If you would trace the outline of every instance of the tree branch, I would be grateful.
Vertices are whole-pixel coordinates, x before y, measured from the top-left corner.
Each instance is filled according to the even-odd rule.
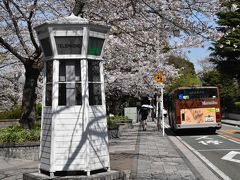
[[[183,28],[182,26],[175,22],[165,17],[157,11],[151,6],[148,4],[143,0],[142,1],[145,5],[151,9],[151,12],[149,12],[157,15],[164,20],[170,23],[176,27],[184,31],[185,33],[190,34],[188,30],[187,32],[187,29]]]
[[[83,17],[83,8],[85,4],[85,1],[83,0],[75,0],[75,5],[72,11],[72,13],[76,16],[81,15],[79,16]]]
[[[135,8],[136,4],[135,0],[131,0],[130,3],[131,1],[131,5],[133,9],[133,17],[136,13],[136,6]]]
[[[27,17],[26,16],[15,2],[11,0],[9,0],[16,8],[18,10],[25,20],[27,20]]]
[[[19,62],[13,62],[11,63],[10,63],[0,66],[0,69],[14,64],[17,64]]]
[[[23,63],[26,63],[26,59],[17,52],[16,49],[15,49],[9,44],[1,37],[0,38],[0,45],[1,45],[15,56]]]
[[[13,14],[9,5],[9,1],[5,1],[7,0],[3,1],[4,4],[7,10],[7,11],[9,14],[15,29],[16,33],[17,36],[20,42],[20,43],[22,46],[26,54],[29,55],[29,52],[25,43],[20,33],[20,30],[18,24],[16,20],[16,18]]]
[[[14,1],[10,0],[12,3],[20,13],[26,21],[27,23],[28,30],[30,37],[32,43],[35,49],[34,57],[38,57],[40,56],[42,51],[41,50],[37,43],[35,38],[34,35],[34,31],[32,25],[32,18],[34,14],[37,4],[38,0],[34,0],[31,10],[28,17],[23,13],[18,4],[17,5]]]
[[[30,36],[31,42],[32,40],[33,46],[34,46],[36,51],[34,52],[36,52],[36,56],[38,57],[40,56],[42,52],[40,47],[38,45],[35,38],[34,37],[34,33],[32,25],[32,18],[35,11],[35,9],[37,5],[38,0],[35,0],[32,8],[27,21],[28,28]]]
[[[200,19],[193,11],[191,7],[190,2],[188,0],[184,1],[186,2],[189,9],[195,18],[206,28],[206,24],[205,26],[204,24]]]

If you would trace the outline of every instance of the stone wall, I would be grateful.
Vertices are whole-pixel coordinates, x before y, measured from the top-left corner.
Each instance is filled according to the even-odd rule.
[[[0,156],[7,158],[25,159],[26,160],[38,160],[39,158],[39,143],[36,143],[32,144],[21,145],[9,144],[1,144],[0,147]]]
[[[19,124],[19,119],[6,119],[4,120],[0,120],[0,129],[6,128],[10,126]]]

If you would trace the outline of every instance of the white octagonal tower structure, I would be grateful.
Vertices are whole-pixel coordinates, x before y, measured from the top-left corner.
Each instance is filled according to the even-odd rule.
[[[70,16],[45,23],[35,28],[39,40],[44,54],[44,86],[42,112],[41,127],[40,162],[39,170],[43,173],[47,173],[53,176],[60,172],[85,172],[89,176],[91,171],[100,170],[109,170],[110,166],[109,158],[108,143],[106,111],[104,86],[103,63],[102,55],[105,41],[109,27],[92,24],[86,19],[72,15]]]

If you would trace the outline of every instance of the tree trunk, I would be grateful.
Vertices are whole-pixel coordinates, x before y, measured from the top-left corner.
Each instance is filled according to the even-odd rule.
[[[112,111],[115,116],[119,116],[121,113],[121,100],[115,100],[114,102],[113,100],[112,107]]]
[[[40,72],[39,68],[36,68],[31,65],[25,65],[25,82],[23,90],[22,105],[22,113],[20,121],[21,126],[26,129],[32,129],[36,118],[35,115],[36,100],[37,96],[36,91],[37,83]]]

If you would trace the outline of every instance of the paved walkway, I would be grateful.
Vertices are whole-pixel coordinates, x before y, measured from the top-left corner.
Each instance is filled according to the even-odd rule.
[[[121,138],[116,140],[112,140],[110,144],[110,149],[111,161],[112,169],[123,170],[128,173],[129,179],[146,180],[151,179],[177,179],[175,180],[184,179],[197,179],[190,168],[188,166],[186,162],[187,161],[184,156],[180,155],[175,147],[168,138],[167,135],[164,137],[162,136],[162,132],[157,131],[157,128],[155,122],[148,122],[147,131],[138,131],[139,125],[135,125],[133,129],[125,129],[121,135]],[[115,157],[117,159],[112,159]]]
[[[224,119],[222,119],[222,123],[231,125],[240,127],[240,120]]]
[[[0,158],[0,179],[9,180],[21,180],[23,177],[23,173],[27,173],[39,171],[37,169],[38,165],[38,161],[19,160],[15,159],[5,159],[1,157]]]
[[[169,180],[177,179],[175,180],[184,179],[203,179],[199,175],[194,169],[191,164],[172,142],[170,141],[168,136],[166,135],[163,137],[161,132],[157,131],[155,122],[148,122],[147,131],[143,131],[139,130],[139,125],[137,124],[131,129],[122,127],[122,132],[119,138],[110,140],[109,145],[110,156],[111,162],[111,169],[120,170],[124,170],[127,174],[129,179],[145,180],[152,179],[171,179]],[[37,172],[38,162],[36,161],[31,161],[10,159],[6,159],[0,158],[0,179],[9,180],[22,179],[22,174],[28,172]],[[240,121],[227,120],[223,120],[223,123],[235,123],[234,125],[240,124]]]
[[[147,132],[143,131],[140,132],[139,153],[137,173],[136,179],[177,179],[196,179],[195,175],[191,171],[184,160],[184,157],[180,155],[177,151],[175,146],[170,142],[167,136],[163,137],[161,132],[158,132],[155,123],[148,123],[148,127]]]

